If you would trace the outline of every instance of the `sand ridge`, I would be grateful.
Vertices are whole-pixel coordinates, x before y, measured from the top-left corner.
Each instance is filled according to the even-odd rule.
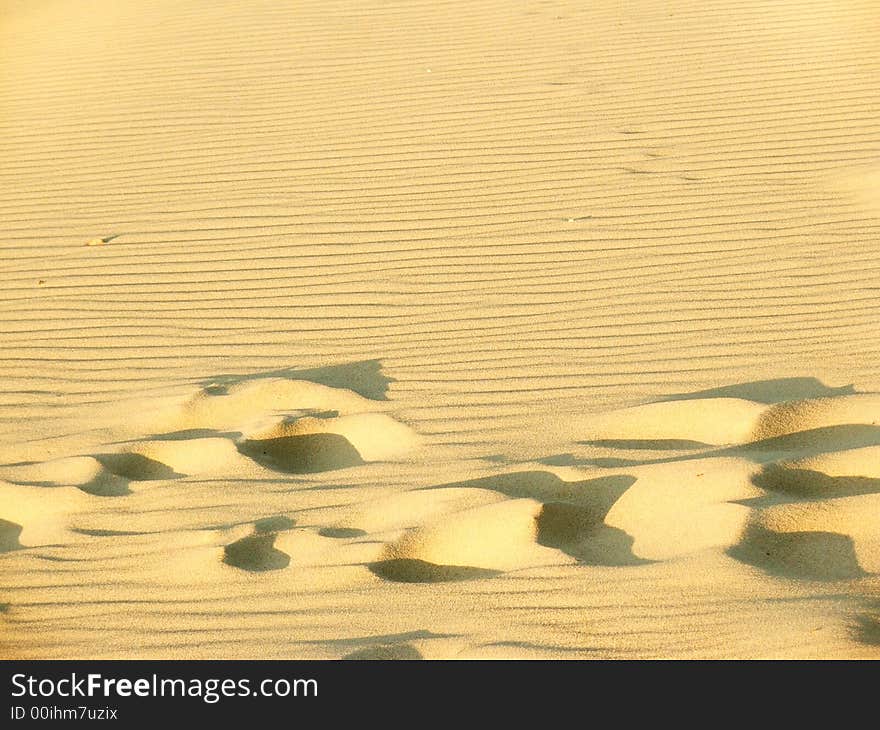
[[[98,551],[92,561],[126,564],[126,553],[105,554],[101,545],[134,539],[140,577],[168,588],[184,589],[180,576],[200,576],[189,588],[236,583],[248,576],[276,576],[275,582],[251,587],[269,591],[283,612],[293,586],[307,582],[312,592],[348,590],[355,596],[378,585],[400,586],[496,583],[522,575],[542,582],[542,570],[615,571],[636,581],[643,572],[717,555],[774,580],[815,586],[852,586],[839,621],[856,609],[880,570],[880,531],[873,516],[880,505],[875,446],[838,449],[811,436],[829,424],[867,428],[873,396],[851,392],[773,404],[695,393],[693,398],[670,399],[602,414],[584,440],[573,423],[567,460],[548,458],[513,467],[497,461],[488,477],[413,487],[360,500],[347,484],[355,469],[365,476],[385,463],[413,468],[423,461],[442,464],[447,450],[417,437],[411,428],[378,411],[392,404],[324,385],[315,392],[310,381],[281,380],[269,373],[264,379],[252,377],[248,387],[261,395],[206,409],[205,398],[227,398],[228,390],[198,391],[195,406],[225,429],[180,429],[127,445],[125,450],[5,466],[6,494],[21,493],[31,505],[40,505],[40,493],[61,491],[66,498],[50,522],[40,509],[3,511],[3,553],[64,561],[61,554]],[[288,513],[264,514],[266,505],[220,502],[210,510],[245,517],[228,525],[205,519],[211,511],[192,512],[187,519],[155,522],[148,513],[167,514],[161,503],[204,481],[211,492],[240,480],[265,484],[270,493],[288,483],[277,505],[302,505]],[[94,500],[122,503],[136,496],[153,505],[138,523],[119,519],[118,510],[98,510],[112,524],[127,524],[130,529],[83,527],[65,522],[98,507]],[[721,445],[680,438],[710,432],[719,413],[740,441]],[[193,396],[177,398],[179,424],[192,425]],[[319,405],[368,413],[314,415],[313,393],[320,393]],[[784,413],[782,436],[767,436],[768,414]],[[245,436],[235,422],[276,424]],[[324,487],[329,474],[346,475],[340,488]],[[390,648],[375,656],[411,656],[412,650]],[[149,557],[144,539],[160,541],[160,554]],[[302,506],[304,489],[315,493],[316,505]],[[371,450],[385,459],[362,459],[357,449]],[[598,451],[628,458],[591,458]],[[314,439],[332,435],[346,445]],[[349,497],[326,499],[341,488]],[[39,540],[48,530],[55,542]],[[596,434],[629,438],[597,439]],[[144,510],[133,505],[129,517]]]

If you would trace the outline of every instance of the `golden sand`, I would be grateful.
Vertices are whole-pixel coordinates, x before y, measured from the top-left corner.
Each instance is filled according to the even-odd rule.
[[[4,0],[0,13],[0,656],[25,658],[880,657],[880,193],[880,23],[875,0],[642,0],[634,2],[236,2]]]

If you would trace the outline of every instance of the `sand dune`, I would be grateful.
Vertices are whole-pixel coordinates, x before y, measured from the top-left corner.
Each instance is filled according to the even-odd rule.
[[[874,2],[641,0],[625,11],[615,2],[482,3],[207,2],[89,3],[6,0],[0,12],[0,479],[0,657],[436,659],[440,658],[880,658],[880,307],[877,298],[880,38]]]

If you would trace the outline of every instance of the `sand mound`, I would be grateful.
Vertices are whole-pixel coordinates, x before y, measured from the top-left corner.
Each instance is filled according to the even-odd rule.
[[[641,558],[653,560],[664,560],[711,548],[726,547],[734,544],[750,514],[750,508],[735,502],[759,496],[763,493],[748,482],[753,468],[747,461],[737,458],[708,458],[700,460],[684,460],[633,469],[638,479],[609,510],[605,520],[607,524],[622,530],[634,538],[633,553]]]
[[[240,442],[238,446],[240,452],[246,456],[271,469],[294,474],[320,472],[341,469],[365,463],[353,445],[345,437],[335,434],[317,433],[266,439],[250,439]]]
[[[557,549],[582,563],[597,565],[619,566],[645,563],[632,553],[633,538],[622,530],[608,526],[596,518],[595,512],[573,504],[548,502],[544,504],[536,519],[536,540],[539,545]]]
[[[820,498],[873,493],[880,493],[880,447],[872,446],[828,453],[797,459],[783,461],[765,466],[762,472],[754,477],[755,483],[763,488],[802,497]]]
[[[365,534],[389,532],[414,527],[431,522],[445,514],[458,512],[481,506],[500,502],[503,498],[491,491],[486,490],[450,487],[438,488],[404,492],[363,505],[359,505],[348,518],[327,529],[338,530],[356,530]]]
[[[448,515],[441,520],[407,532],[396,542],[388,546],[380,567],[373,566],[373,571],[384,577],[411,582],[453,580],[487,575],[486,571],[510,571],[531,565],[550,564],[558,561],[557,555],[536,543],[538,533],[537,520],[543,509],[539,502],[527,499],[513,499]]]
[[[148,472],[173,475],[173,471],[161,464],[143,457],[128,455],[109,455],[67,457],[27,466],[10,469],[7,473],[9,479],[20,484],[49,487],[74,486],[87,493],[102,496],[121,496],[129,493],[129,483],[132,479],[132,475],[141,475],[149,479]]]
[[[611,507],[636,481],[635,477],[628,475],[611,475],[576,481],[564,480],[552,472],[544,471],[522,471],[495,475],[479,479],[438,487],[433,490],[479,490],[494,491],[511,498],[525,498],[545,502],[570,502],[586,509],[594,521],[601,522]]]
[[[751,525],[744,534],[740,544],[730,550],[732,556],[765,569],[774,574],[817,580],[845,580],[862,577],[865,573],[860,566],[850,537],[832,532],[820,531],[802,531],[778,532],[764,528],[759,525]]]
[[[178,427],[182,429],[211,429],[219,431],[234,430],[257,419],[262,419],[267,415],[292,412],[335,411],[346,413],[367,411],[377,406],[374,402],[344,388],[335,388],[307,381],[265,377],[228,386],[208,386],[200,390],[183,404],[179,416]]]
[[[61,488],[48,490],[43,487],[0,482],[0,516],[7,525],[4,532],[7,546],[21,545],[27,547],[51,544],[61,544],[71,541],[70,524],[75,515],[87,509],[93,497],[76,488]]]
[[[706,398],[708,399],[681,400],[653,403],[599,415],[590,421],[590,429],[584,437],[592,441],[624,440],[636,442],[665,441],[673,440],[718,445],[744,442],[752,435],[767,407],[762,404],[735,398]]]
[[[241,383],[218,392],[213,388],[204,389],[184,409],[190,416],[165,423],[176,430],[133,441],[127,448],[86,456],[67,457],[44,462],[11,465],[0,471],[14,482],[38,486],[74,486],[94,496],[123,496],[131,494],[131,483],[171,480],[186,476],[242,473],[246,458],[277,473],[306,474],[342,469],[373,461],[398,458],[417,446],[420,440],[413,430],[382,413],[358,413],[340,417],[335,410],[321,418],[301,415],[310,408],[297,409],[295,414],[282,412],[297,403],[365,408],[371,401],[352,392],[315,383],[267,377]],[[242,437],[241,432],[206,428],[206,424],[229,428],[236,419],[245,419],[251,437]],[[176,428],[186,424],[200,424],[200,428]]]
[[[154,461],[164,464],[176,473],[188,475],[210,474],[228,470],[238,457],[236,448],[230,440],[222,438],[190,438],[192,439],[150,440],[137,444],[134,448],[134,452]]]
[[[880,396],[872,394],[856,394],[827,398],[820,398],[779,404],[771,407],[761,415],[752,435],[755,440],[771,438],[808,430],[852,424],[864,424],[876,426],[880,423]]]
[[[497,573],[542,565],[565,564],[575,561],[600,565],[630,565],[642,562],[631,553],[632,538],[621,530],[604,524],[603,518],[613,500],[597,509],[597,496],[584,489],[577,502],[539,501],[531,498],[515,497],[477,507],[444,514],[420,527],[409,530],[400,538],[386,547],[382,560],[370,566],[373,572],[385,578],[407,582],[435,582],[483,577]],[[503,485],[509,489],[515,484],[534,491],[536,483],[547,487],[547,477],[555,479],[553,475],[538,473],[515,474],[475,481],[472,488],[484,491],[488,484]],[[556,479],[556,491],[565,483]],[[430,496],[433,489],[417,493]]]
[[[874,518],[880,505],[880,494],[871,494],[818,501],[785,504],[761,510],[749,523],[739,545],[731,549],[731,555],[774,572],[788,575],[824,580],[843,580],[880,572],[880,523]]]
[[[302,473],[342,468],[368,462],[394,459],[404,455],[418,444],[418,438],[412,429],[384,414],[372,413],[327,418],[299,417],[252,434],[239,444],[239,450],[251,458],[291,473]]]
[[[335,434],[343,437],[352,444],[365,461],[378,461],[396,458],[408,452],[418,444],[418,438],[414,431],[405,425],[384,414],[376,413],[369,413],[327,418],[303,417],[283,422],[266,431],[260,433],[258,438],[281,438],[320,434]],[[258,437],[252,434],[250,438]]]

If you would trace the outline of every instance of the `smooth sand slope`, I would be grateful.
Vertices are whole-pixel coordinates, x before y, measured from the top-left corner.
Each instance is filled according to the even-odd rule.
[[[236,2],[1,0],[0,25],[0,657],[173,657],[412,658],[879,657],[880,651],[880,24],[874,0],[562,2]]]

